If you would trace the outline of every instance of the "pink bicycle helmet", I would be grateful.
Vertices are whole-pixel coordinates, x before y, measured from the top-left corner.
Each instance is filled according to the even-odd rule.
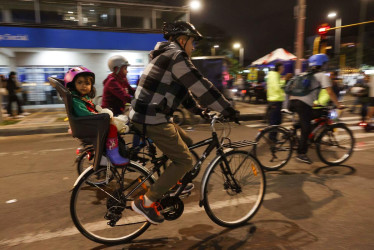
[[[83,74],[87,75],[92,76],[94,80],[93,83],[94,85],[95,78],[95,74],[87,68],[82,66],[78,67],[75,67],[68,70],[64,77],[65,87],[69,88],[71,83],[74,82],[75,79],[78,75]]]

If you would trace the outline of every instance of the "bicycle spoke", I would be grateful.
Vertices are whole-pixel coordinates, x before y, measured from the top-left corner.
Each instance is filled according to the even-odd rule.
[[[317,152],[322,161],[328,164],[333,165],[340,164],[345,161],[349,158],[353,151],[354,139],[351,131],[343,124],[336,124],[331,126],[328,130],[323,131],[317,143]]]
[[[266,170],[275,170],[279,169],[285,165],[289,160],[291,156],[292,152],[292,145],[290,137],[285,130],[278,127],[270,127],[262,131],[256,140],[257,142],[254,152],[262,167]]]
[[[128,166],[131,171],[127,171],[127,167],[123,168],[118,168],[113,170],[113,177],[108,183],[101,185],[89,185],[88,182],[96,182],[98,177],[93,171],[86,173],[90,175],[85,180],[81,182],[74,188],[71,201],[71,211],[73,220],[78,229],[87,237],[97,242],[104,243],[125,242],[133,238],[144,231],[149,225],[143,216],[139,215],[131,210],[130,203],[135,196],[145,193],[153,180],[149,179],[143,184],[127,199],[124,197],[129,193],[145,178],[145,172],[140,171],[138,167]]]
[[[227,167],[222,157],[210,171],[209,177],[204,185],[204,206],[210,218],[218,224],[224,226],[236,226],[250,219],[255,213],[259,207],[264,194],[265,185],[265,181],[263,173],[257,161],[244,151],[232,151],[226,156],[230,164]]]

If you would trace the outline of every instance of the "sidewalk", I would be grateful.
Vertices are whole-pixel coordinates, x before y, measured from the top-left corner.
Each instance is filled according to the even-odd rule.
[[[0,125],[0,136],[8,136],[27,135],[38,134],[61,133],[67,133],[68,127],[69,126],[68,122],[63,119],[67,117],[64,108],[40,108],[42,109],[26,110],[32,114],[24,118],[20,119],[19,118],[20,122],[10,125]],[[263,119],[264,114],[266,110],[266,104],[252,104],[240,102],[236,102],[236,109],[240,111],[241,115],[241,120],[245,121],[250,120],[259,120]],[[10,120],[7,118],[3,118],[3,121]]]

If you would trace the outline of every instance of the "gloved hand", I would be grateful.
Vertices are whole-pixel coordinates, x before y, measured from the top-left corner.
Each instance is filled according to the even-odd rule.
[[[199,111],[198,115],[199,115],[204,119],[208,119],[210,118],[209,113],[211,110],[208,108],[203,108],[199,109]]]
[[[230,121],[234,121],[234,122],[239,124],[239,119],[240,113],[239,111],[234,109],[231,107],[227,108],[221,113],[223,113],[225,119],[226,118],[230,120]]]

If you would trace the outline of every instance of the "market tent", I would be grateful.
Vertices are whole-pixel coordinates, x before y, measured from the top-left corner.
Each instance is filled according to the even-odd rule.
[[[286,61],[293,60],[297,59],[297,57],[291,53],[282,48],[278,48],[270,53],[252,62],[251,66],[257,65],[261,65],[268,64],[272,62],[281,60],[282,61]]]
[[[262,65],[264,61],[268,58],[268,55],[266,55],[262,57],[251,63],[253,64],[250,65]]]

